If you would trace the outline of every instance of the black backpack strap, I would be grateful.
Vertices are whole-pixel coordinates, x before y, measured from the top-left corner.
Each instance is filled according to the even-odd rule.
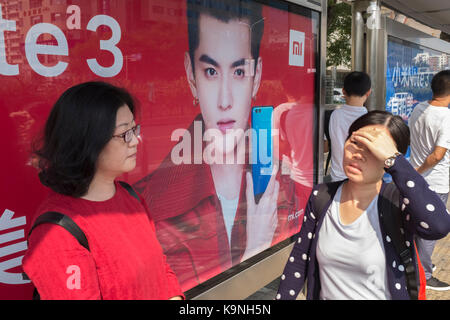
[[[323,211],[329,202],[334,196],[339,186],[344,181],[335,181],[337,182],[324,183],[319,185],[317,190],[317,194],[313,199],[314,206],[315,212],[316,217],[318,218],[320,214],[322,214]]]
[[[313,204],[315,218],[318,219],[333,198],[336,193],[338,188],[345,180],[343,181],[339,181],[319,184],[316,190],[318,194],[314,195],[311,195]],[[305,285],[303,288],[303,293],[305,296],[308,289],[308,282],[307,279]]]
[[[405,268],[407,286],[409,294],[412,300],[418,300],[418,287],[416,275],[416,268],[412,256],[411,249],[406,246],[406,240],[404,235],[400,230],[403,226],[401,217],[400,198],[400,192],[392,181],[391,183],[387,184],[379,197],[379,207],[381,211],[380,220],[383,225],[385,231],[391,239],[397,254],[400,258]]]
[[[37,218],[34,223],[28,234],[28,238],[34,229],[41,224],[48,223],[59,225],[65,229],[75,237],[80,244],[90,252],[88,241],[84,233],[72,219],[66,215],[58,212],[49,211],[44,213]],[[140,202],[140,198],[136,192],[127,182],[119,181],[120,185],[126,189],[129,194],[135,198]],[[33,294],[33,300],[40,300],[40,296],[38,292],[35,287]],[[23,271],[22,276],[24,280],[30,280],[28,276]]]
[[[120,185],[126,189],[130,195],[137,199],[139,203],[141,201],[138,195],[134,189],[127,183],[123,181],[119,181]]]
[[[50,223],[58,225],[62,227],[75,237],[80,244],[89,251],[90,250],[89,246],[88,241],[84,233],[72,219],[66,215],[58,212],[50,211],[44,213],[37,218],[29,232],[27,237],[29,237],[33,230],[38,226],[45,223]]]
[[[45,223],[50,223],[58,225],[65,229],[76,238],[80,245],[90,251],[89,245],[86,237],[84,233],[72,219],[66,215],[61,213],[52,211],[48,211],[39,216],[35,221],[32,227],[28,233],[28,239],[34,229],[38,226]],[[33,300],[40,300],[40,295],[35,287],[33,294]],[[30,280],[28,276],[23,271],[22,276],[24,280]]]
[[[80,244],[89,251],[90,250],[87,239],[84,233],[72,219],[65,215],[61,213],[52,211],[48,211],[39,216],[35,221],[32,227],[28,233],[28,238],[29,238],[33,230],[38,226],[45,223],[50,223],[54,224],[59,225],[65,229],[75,237]],[[30,280],[28,276],[24,273],[22,273],[23,279],[26,280]]]

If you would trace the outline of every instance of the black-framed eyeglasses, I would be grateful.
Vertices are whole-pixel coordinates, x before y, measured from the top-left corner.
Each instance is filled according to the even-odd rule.
[[[141,126],[139,125],[137,125],[132,128],[126,131],[121,134],[117,135],[113,135],[113,137],[119,138],[123,138],[125,142],[125,143],[129,143],[132,139],[133,138],[133,134],[137,137],[139,137],[140,133],[140,130]]]

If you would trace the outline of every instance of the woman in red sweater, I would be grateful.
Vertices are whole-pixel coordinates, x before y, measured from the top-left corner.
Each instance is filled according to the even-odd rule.
[[[23,269],[36,287],[42,299],[179,299],[184,297],[177,280],[166,260],[156,236],[154,225],[145,203],[136,199],[115,178],[136,168],[136,156],[140,126],[135,123],[135,108],[132,97],[123,89],[101,82],[88,82],[73,87],[64,92],[54,106],[46,123],[43,144],[36,153],[39,157],[40,179],[43,184],[51,189],[49,195],[37,211],[36,218],[48,211],[60,212],[72,219],[86,236],[89,250],[82,246],[74,236],[61,226],[50,223],[41,224],[33,230],[29,238],[29,248],[23,260]]]

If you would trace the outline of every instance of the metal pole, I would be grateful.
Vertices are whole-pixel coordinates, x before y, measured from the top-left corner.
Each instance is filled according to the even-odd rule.
[[[352,27],[351,34],[352,44],[351,48],[352,68],[353,71],[364,71],[365,67],[365,53],[364,32],[365,26],[363,17],[363,13],[369,5],[369,1],[356,1],[352,3]]]
[[[385,93],[386,57],[386,18],[381,16],[380,5],[380,0],[371,1],[369,6],[367,8],[367,24],[366,51],[366,71],[371,78],[372,84],[372,94],[370,95],[366,104],[368,110],[385,110]]]
[[[316,158],[314,160],[318,164],[317,169],[317,183],[323,183],[324,170],[323,166],[324,162],[323,149],[324,151],[324,142],[323,138],[324,134],[324,114],[326,102],[326,51],[327,29],[327,15],[328,5],[327,0],[321,0],[322,8],[321,16],[320,35],[320,75],[319,73],[320,81],[320,86],[319,90],[320,94],[320,104],[318,124],[318,137],[317,149],[315,149]]]

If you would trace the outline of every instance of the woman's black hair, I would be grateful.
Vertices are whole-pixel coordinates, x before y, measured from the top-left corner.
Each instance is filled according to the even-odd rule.
[[[117,110],[126,104],[134,115],[135,113],[135,104],[131,95],[126,90],[104,82],[86,82],[72,87],[65,91],[54,105],[47,120],[41,145],[34,153],[39,157],[39,177],[42,184],[59,193],[75,197],[80,197],[87,193],[90,184],[96,172],[96,165],[99,154],[110,140],[115,131]]]
[[[387,128],[391,135],[394,141],[399,152],[405,154],[410,143],[410,131],[408,127],[400,116],[397,116],[385,111],[374,110],[376,111],[371,111],[363,115],[354,121],[351,125],[349,129],[347,139],[349,139],[352,133],[366,126],[373,125],[383,125]]]

